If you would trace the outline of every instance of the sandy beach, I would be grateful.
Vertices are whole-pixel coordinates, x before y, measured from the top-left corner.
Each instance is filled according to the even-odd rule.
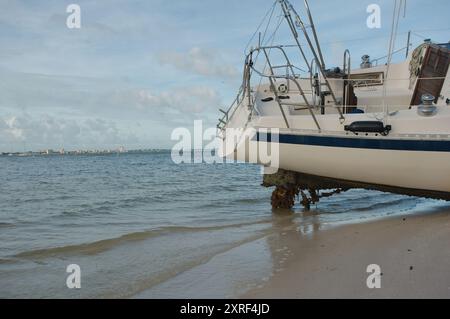
[[[283,232],[280,239],[285,243],[284,250],[289,252],[277,261],[281,267],[265,284],[245,294],[243,298],[435,298],[450,298],[450,292],[450,210],[446,210],[410,216],[391,217],[386,219],[352,225],[347,225],[323,231],[313,232],[311,236],[298,236],[298,232]],[[369,274],[366,270],[369,264],[378,264],[381,268],[381,289],[369,289],[365,283]]]

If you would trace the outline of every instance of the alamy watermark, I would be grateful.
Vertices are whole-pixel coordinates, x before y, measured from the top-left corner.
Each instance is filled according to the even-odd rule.
[[[66,284],[67,288],[72,289],[80,289],[81,287],[81,269],[79,265],[75,264],[71,264],[67,266],[66,271],[69,275],[66,280]]]
[[[382,274],[380,266],[376,264],[372,264],[367,266],[366,272],[370,274],[367,278],[366,283],[366,284],[369,289],[380,289],[381,287],[381,278]]]
[[[219,135],[216,128],[203,128],[203,122],[199,120],[194,122],[193,130],[183,127],[174,129],[171,135],[171,139],[177,143],[172,147],[171,155],[173,163],[180,164],[197,164],[204,163],[208,164],[225,163],[234,163],[238,161],[253,163],[262,165],[262,174],[273,174],[278,171],[280,162],[279,137],[279,129],[259,129],[249,128],[245,129],[241,128],[229,128],[222,130]]]
[[[80,29],[81,27],[81,9],[80,5],[76,4],[71,4],[67,6],[66,11],[69,14],[66,20],[66,24],[67,28],[72,29]]]
[[[380,29],[381,27],[381,9],[379,5],[377,4],[371,4],[367,7],[366,12],[371,14],[367,17],[366,23],[368,28],[371,29]]]

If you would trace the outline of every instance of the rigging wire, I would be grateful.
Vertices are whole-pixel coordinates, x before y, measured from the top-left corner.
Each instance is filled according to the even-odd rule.
[[[273,14],[275,10],[275,6],[274,6],[269,19],[265,28],[264,33],[262,37],[261,39],[260,37],[260,41],[259,45],[262,44],[264,45],[264,43],[267,33],[268,30],[273,17]],[[259,50],[253,62],[256,63],[258,59],[260,53]]]
[[[280,8],[280,13],[277,15],[279,19],[274,30],[265,43],[266,39],[267,32],[271,23],[275,9],[275,5],[277,4],[278,0],[276,0],[272,8],[270,16],[264,31],[263,37],[259,39],[261,40],[260,41],[259,45],[263,46],[267,43],[271,42],[270,46],[272,46],[274,42],[275,38],[275,35],[280,27],[282,23],[284,17],[281,12],[282,11]],[[251,110],[249,119],[253,116],[253,112],[256,111],[258,114],[258,111],[254,106]],[[258,51],[256,56],[253,61],[253,64],[257,64],[256,63],[260,54],[260,51]],[[260,80],[258,84],[257,89],[258,91],[262,83],[263,77],[260,77]],[[268,63],[267,59],[266,61],[263,69],[263,73],[264,73],[267,67]],[[253,72],[252,68],[251,70],[250,68],[250,77]],[[269,52],[268,54],[270,55],[271,48],[270,50],[269,48]],[[246,126],[249,123],[247,122]]]
[[[281,8],[280,10],[279,19],[274,30],[269,38],[268,37],[267,43],[271,42],[270,43],[270,46],[272,46],[274,42],[275,38],[275,35],[280,27],[282,23],[283,19],[284,16],[281,13]],[[262,72],[264,75],[268,65],[268,61],[266,59]],[[261,87],[263,79],[263,77],[260,77],[259,84],[258,82],[257,91]],[[265,44],[263,41],[262,45],[264,46]],[[269,49],[269,57],[271,49]],[[257,58],[259,56],[259,52],[258,54]],[[256,60],[255,58],[255,62],[256,64]]]
[[[258,45],[264,46],[268,42],[272,41],[272,46],[274,41],[274,37],[280,26],[281,25],[283,16],[282,17],[281,12],[278,16],[279,20],[274,30],[267,40],[266,39],[267,33],[271,24],[274,14],[276,6],[279,0],[276,0],[263,19],[257,29],[248,43],[246,49],[244,50],[246,54],[248,48],[258,32],[261,28],[263,23],[266,19],[270,11],[270,15],[264,30],[262,37],[260,37]],[[259,50],[251,63],[256,64],[256,63],[260,54]],[[262,81],[262,77],[261,77],[258,85],[258,89],[261,85]],[[264,67],[264,71],[267,66],[267,60]],[[253,72],[250,68],[250,77]],[[253,113],[253,108],[251,113]]]
[[[412,34],[423,39],[424,39],[428,38],[416,32],[412,31]]]
[[[264,33],[264,35],[267,33],[271,18],[274,12],[278,1],[275,1],[272,5],[268,10],[260,22],[256,30],[248,42],[246,46],[244,51],[246,51],[256,36],[269,15],[269,21],[266,26]],[[377,39],[390,38],[389,34],[388,36],[367,37],[367,36],[359,38],[354,38],[342,40],[324,42],[321,44],[329,45],[334,44],[338,44],[357,41],[364,41]],[[411,30],[411,33],[425,40],[427,38],[417,32],[433,32],[446,31],[450,30],[450,28],[438,28],[436,29],[423,29]],[[403,17],[407,16],[406,15],[407,4],[407,0],[403,0],[404,2],[404,6]],[[401,32],[396,35],[404,35],[409,33],[407,32]],[[289,47],[292,45],[286,45],[283,47]],[[263,41],[265,36],[262,37]]]
[[[275,38],[275,36],[279,29],[283,21],[284,15],[280,13],[279,18],[279,20],[276,27],[271,35],[267,41],[271,41],[271,44],[269,45],[273,45]]]
[[[412,31],[419,32],[431,32],[446,31],[450,30],[450,28],[439,28],[437,29],[426,29],[414,30]]]
[[[279,19],[277,24],[274,30],[269,38],[268,38],[267,43],[268,45],[270,41],[270,46],[273,46],[275,40],[275,36],[279,29],[283,21],[284,16],[283,16],[280,11]],[[268,61],[266,60],[263,70],[263,74],[265,74],[266,69],[268,65]],[[270,57],[271,49],[269,49],[268,54],[269,58]],[[262,81],[262,76],[261,78],[258,87],[261,85]]]
[[[257,28],[247,43],[247,44],[244,50],[244,53],[246,53],[248,48],[258,33],[258,32],[268,16],[269,16],[270,13],[272,17],[272,15],[278,1],[279,0],[275,0],[271,7],[268,10],[260,22]],[[270,24],[270,19],[269,22]]]
[[[321,42],[322,45],[342,44],[344,43],[360,41],[365,41],[379,39],[383,39],[390,38],[390,35],[383,35],[385,36],[367,37],[369,36],[359,38],[355,38],[340,40],[331,41],[325,42]],[[441,29],[429,29],[415,30],[411,30],[411,33],[416,35],[424,39],[426,39],[426,37],[415,32],[435,32],[446,31],[450,30],[450,28],[443,28]],[[283,45],[283,47],[295,47],[298,45],[294,44],[290,44],[292,45]],[[398,35],[407,35],[409,31],[407,32],[400,32],[396,34]],[[306,46],[306,44],[302,44],[301,47]]]
[[[405,0],[395,0],[394,7],[393,17],[392,21],[390,41],[389,43],[388,58],[385,79],[383,86],[382,104],[383,106],[383,117],[385,122],[387,117],[388,112],[388,108],[386,102],[387,87],[386,83],[389,81],[388,76],[389,78],[390,64],[391,66],[393,52],[395,49],[395,45],[400,18],[401,10]]]
[[[275,11],[275,6],[273,6],[270,17],[264,31],[263,36],[260,40],[261,40],[261,43],[264,43],[266,35],[267,35],[267,32],[273,17],[273,15]]]

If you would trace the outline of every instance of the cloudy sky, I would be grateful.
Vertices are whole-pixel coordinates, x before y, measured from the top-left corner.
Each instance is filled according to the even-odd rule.
[[[273,4],[272,0],[95,0],[0,0],[0,152],[67,148],[114,148],[122,145],[128,148],[170,148],[175,142],[170,140],[171,131],[177,127],[191,127],[194,120],[203,120],[206,126],[214,126],[219,115],[217,109],[230,103],[240,83],[244,49],[261,20]],[[386,55],[392,15],[392,0],[310,0],[328,66],[342,64],[342,53],[347,48],[351,49],[354,61],[367,52],[373,57]],[[450,41],[450,2],[446,0],[407,0],[406,18],[402,19],[397,44],[398,49],[406,44],[406,31],[415,30],[412,39],[414,44],[420,44],[426,36],[441,42]],[[382,10],[382,29],[368,29],[366,7],[372,3],[379,4]],[[81,29],[68,29],[66,8],[71,2],[81,6]],[[282,24],[276,42],[289,40],[286,25]],[[299,10],[302,6],[302,0],[291,0]],[[272,21],[277,21],[279,14],[277,7]]]

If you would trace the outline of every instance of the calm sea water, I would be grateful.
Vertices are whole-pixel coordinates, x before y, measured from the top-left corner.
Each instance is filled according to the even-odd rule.
[[[317,231],[325,227],[397,214],[406,214],[423,207],[441,205],[441,202],[361,190],[353,190],[338,196],[325,199],[309,213],[297,206],[293,211],[272,211],[270,204],[271,190],[260,186],[262,177],[258,166],[243,164],[211,164],[174,165],[168,151],[142,154],[127,154],[100,156],[0,157],[0,297],[95,297],[235,297],[250,288],[272,271],[271,254],[278,249],[266,241],[269,235],[284,227],[293,225],[305,233]],[[75,263],[82,269],[82,288],[74,290],[66,288],[66,266]]]

